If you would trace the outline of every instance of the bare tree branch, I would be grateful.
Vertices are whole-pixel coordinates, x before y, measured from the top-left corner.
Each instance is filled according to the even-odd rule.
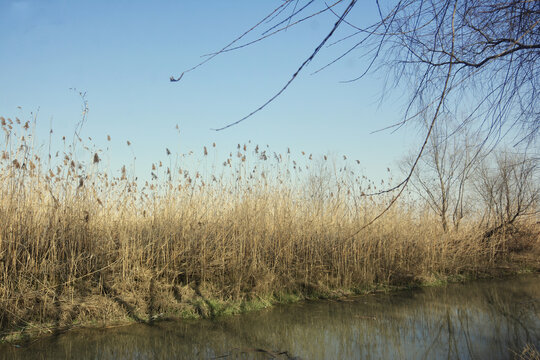
[[[287,0],[282,4],[265,17],[252,27],[239,36],[224,47],[218,52],[217,52],[208,58],[194,66],[184,71],[177,77],[171,76],[170,79],[171,82],[177,82],[182,79],[185,74],[194,70],[203,65],[211,60],[216,56],[227,49],[238,41],[245,37],[246,35],[250,33],[271,17],[277,12],[284,7],[288,5],[292,0]]]
[[[240,119],[221,128],[212,129],[218,131],[223,130],[244,121],[263,109],[272,102],[283,93],[296,78],[298,75],[307,64],[313,60],[313,59],[324,45],[331,37],[347,15],[354,6],[357,0],[352,0],[347,7],[338,20],[337,20],[332,29],[327,35],[319,44],[312,53],[300,66],[285,85],[273,96],[262,105],[247,115]]]

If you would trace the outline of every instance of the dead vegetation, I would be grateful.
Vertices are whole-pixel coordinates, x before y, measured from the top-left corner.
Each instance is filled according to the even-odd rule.
[[[405,197],[379,220],[362,231],[358,231],[387,205],[391,195],[372,197],[364,195],[376,186],[359,174],[356,162],[332,161],[326,157],[316,161],[312,155],[302,154],[296,160],[290,153],[276,154],[258,147],[244,145],[212,171],[191,172],[178,165],[165,166],[161,161],[152,166],[152,180],[143,184],[124,166],[116,175],[102,167],[101,155],[88,149],[76,152],[73,145],[45,160],[34,146],[29,124],[1,118],[5,137],[0,164],[0,324],[3,336],[16,330],[28,332],[37,327],[43,331],[56,332],[77,324],[107,325],[128,320],[146,322],[169,316],[206,317],[238,312],[297,297],[335,296],[390,286],[407,286],[459,277],[475,277],[497,272],[539,268],[540,244],[535,216],[523,216],[486,238],[486,224],[480,216],[463,219],[458,230],[441,229],[439,218],[413,196]],[[202,156],[209,156],[206,147]]]

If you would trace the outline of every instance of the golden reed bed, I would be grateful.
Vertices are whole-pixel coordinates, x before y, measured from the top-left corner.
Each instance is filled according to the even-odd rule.
[[[487,224],[478,216],[470,215],[457,230],[443,231],[438,218],[410,194],[405,196],[380,219],[363,230],[358,231],[387,206],[391,195],[366,196],[376,185],[355,172],[355,162],[332,162],[326,157],[316,160],[306,153],[295,160],[290,153],[275,154],[257,147],[240,146],[224,162],[200,172],[182,169],[182,157],[174,166],[154,163],[148,182],[138,180],[125,166],[115,172],[105,168],[101,159],[104,155],[86,148],[76,139],[57,154],[44,154],[34,143],[29,124],[1,118],[5,137],[0,156],[0,326],[3,336],[34,331],[58,331],[78,324],[103,326],[126,321],[148,321],[171,316],[197,317],[239,312],[297,298],[337,296],[396,286],[407,286],[539,268],[540,243],[534,217],[527,217],[486,237]],[[204,148],[203,156],[208,156],[209,149]]]

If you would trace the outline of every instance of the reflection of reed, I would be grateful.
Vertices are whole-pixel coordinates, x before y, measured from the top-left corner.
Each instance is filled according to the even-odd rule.
[[[260,348],[244,348],[242,349],[233,349],[227,354],[215,357],[212,359],[229,359],[236,358],[240,356],[260,354],[266,356],[271,359],[281,359],[290,360],[288,359],[301,360],[297,357],[293,357],[286,351],[273,351]]]
[[[516,286],[517,287],[510,287],[504,295],[491,289],[484,289],[484,295],[488,309],[488,314],[494,319],[501,319],[498,323],[506,329],[513,329],[512,340],[512,348],[516,349],[524,342],[531,342],[538,341],[540,330],[533,325],[538,322],[538,294],[535,296]],[[509,297],[513,301],[508,301]]]
[[[453,285],[446,288],[427,288],[412,292],[408,291],[387,295],[371,295],[357,298],[353,301],[320,301],[276,307],[272,309],[211,321],[203,320],[195,322],[162,322],[149,326],[139,325],[114,329],[105,333],[98,331],[81,331],[57,337],[54,341],[42,341],[27,349],[0,351],[0,359],[4,353],[7,358],[22,358],[37,351],[46,351],[49,356],[77,358],[137,358],[141,359],[162,358],[208,359],[227,355],[226,359],[266,359],[272,354],[285,358],[318,359],[437,359],[441,358],[506,359],[522,352],[527,344],[540,344],[540,320],[537,315],[540,302],[540,283],[538,276],[497,282],[478,282],[465,285]]]
[[[520,360],[540,360],[540,351],[534,346],[530,344],[527,344],[521,353],[517,354],[516,358]]]

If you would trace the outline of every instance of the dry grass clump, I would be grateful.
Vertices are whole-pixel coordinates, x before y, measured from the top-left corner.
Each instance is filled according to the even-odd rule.
[[[0,160],[0,327],[4,331],[46,323],[54,329],[92,321],[102,324],[123,320],[150,321],[165,315],[210,316],[229,311],[240,311],[246,300],[262,300],[292,294],[299,296],[320,296],[372,289],[376,286],[407,285],[455,276],[475,276],[510,264],[514,253],[532,253],[540,249],[537,228],[519,227],[520,231],[529,231],[530,236],[511,236],[503,233],[485,240],[476,219],[470,219],[456,232],[443,232],[437,219],[410,200],[394,207],[380,220],[362,231],[358,231],[387,205],[389,198],[364,196],[376,186],[356,173],[349,163],[332,163],[326,157],[316,162],[310,154],[294,160],[289,153],[282,155],[242,146],[214,170],[192,173],[178,166],[164,166],[161,161],[152,166],[152,181],[141,184],[123,167],[116,176],[104,170],[97,151],[76,151],[77,139],[61,153],[43,159],[33,145],[29,126],[1,118],[5,139]],[[531,263],[522,257],[520,267]],[[87,157],[88,163],[78,160]]]

